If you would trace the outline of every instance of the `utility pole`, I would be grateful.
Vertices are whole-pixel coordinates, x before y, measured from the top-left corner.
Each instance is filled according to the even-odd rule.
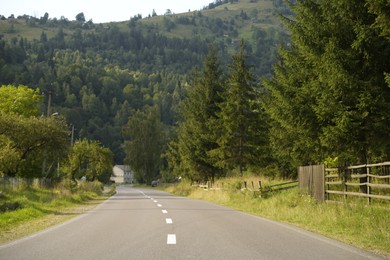
[[[71,137],[71,147],[73,147],[74,143],[74,135],[75,127],[72,123]]]
[[[52,93],[50,90],[48,93],[49,97],[48,95],[48,102],[47,113],[47,117],[51,116],[50,115],[51,107],[51,103]]]
[[[46,144],[44,147],[43,154],[42,171],[42,177],[45,177],[46,159],[46,153],[47,155]],[[52,93],[50,90],[48,93],[48,96],[49,94],[48,99],[47,113],[46,117],[49,117],[50,116],[51,104],[51,97]]]

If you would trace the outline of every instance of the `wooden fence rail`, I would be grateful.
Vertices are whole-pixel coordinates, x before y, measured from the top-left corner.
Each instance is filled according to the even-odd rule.
[[[329,168],[325,169],[325,184],[326,188],[325,191],[327,200],[332,200],[331,195],[341,195],[346,200],[348,196],[363,197],[367,198],[367,202],[370,204],[373,199],[377,199],[390,201],[390,162],[384,162],[386,163],[360,165],[356,166],[345,167],[344,169],[334,168]]]
[[[338,196],[342,196],[344,200],[350,196],[367,198],[368,203],[372,203],[372,199],[376,199],[390,201],[390,162],[384,162],[386,163],[372,164],[367,164],[354,166],[335,168],[327,168],[323,165],[300,167],[298,174],[300,191],[311,194],[317,201],[334,200]]]
[[[240,186],[241,186],[241,190],[246,190],[264,193],[275,191],[279,191],[286,190],[298,187],[298,180],[296,181],[289,181],[287,182],[270,185],[263,185],[261,180],[260,182],[260,180],[256,182],[252,181],[251,182],[243,181]],[[217,185],[214,185],[210,182],[205,182],[203,183],[194,183],[193,182],[192,187],[196,187],[201,188],[207,190],[225,190],[228,188],[229,184],[225,185],[222,181],[221,186]]]
[[[51,187],[52,183],[50,179],[36,178],[22,178],[4,177],[0,177],[0,191],[11,190],[15,190],[19,189],[23,187],[30,187],[47,188]]]

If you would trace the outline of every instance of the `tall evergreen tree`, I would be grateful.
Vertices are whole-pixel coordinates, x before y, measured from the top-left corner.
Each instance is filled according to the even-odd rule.
[[[280,50],[280,61],[275,67],[274,77],[265,83],[270,98],[264,107],[273,120],[272,135],[275,144],[284,144],[280,146],[274,145],[277,151],[285,156],[290,155],[294,158],[290,162],[295,166],[306,163],[322,162],[326,157],[335,157],[351,163],[366,163],[367,161],[382,160],[390,157],[389,141],[386,134],[390,129],[390,91],[385,80],[385,74],[390,66],[390,48],[389,41],[381,35],[384,31],[375,27],[377,15],[370,13],[367,7],[369,1],[332,0],[325,1],[303,0],[292,7],[296,15],[293,19],[284,18],[291,32],[291,47]]]
[[[199,178],[205,180],[211,179],[213,181],[215,176],[222,173],[220,169],[214,165],[212,158],[208,155],[208,151],[214,150],[217,146],[216,139],[215,124],[219,110],[218,104],[221,102],[223,76],[216,48],[211,48],[209,53],[206,58],[204,67],[200,75],[196,74],[189,90],[188,88],[188,96],[183,102],[180,113],[183,121],[179,124],[178,131],[178,146],[180,157],[181,168],[186,169],[190,174],[192,178]]]
[[[218,147],[209,153],[213,157],[217,159],[217,165],[227,169],[233,169],[238,167],[240,174],[242,174],[245,168],[250,165],[258,165],[265,164],[266,152],[264,148],[268,141],[267,129],[263,115],[258,102],[258,91],[256,91],[255,78],[251,71],[251,67],[245,63],[248,57],[245,53],[245,44],[242,40],[239,52],[232,57],[233,60],[230,66],[230,73],[226,85],[226,90],[224,93],[224,102],[220,103],[220,111],[218,114],[218,119],[220,124],[218,138]]]
[[[287,177],[295,174],[296,170],[296,166],[310,164],[317,162],[320,158],[322,154],[319,142],[320,125],[314,112],[312,106],[315,101],[310,86],[311,81],[316,78],[313,69],[315,61],[311,59],[318,56],[321,51],[323,35],[321,29],[322,18],[319,5],[313,1],[300,1],[299,4],[291,7],[297,15],[291,20],[287,18],[282,18],[291,31],[291,41],[290,46],[286,46],[279,49],[279,62],[274,65],[274,76],[269,80],[264,80],[264,85],[267,91],[267,98],[264,99],[263,107],[271,119],[270,128],[270,145],[274,158],[277,160],[282,176]]]

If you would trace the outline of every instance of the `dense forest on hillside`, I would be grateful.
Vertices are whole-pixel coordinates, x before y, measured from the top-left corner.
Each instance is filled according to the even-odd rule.
[[[237,49],[240,37],[244,37],[249,41],[248,48],[252,53],[251,60],[258,76],[269,75],[274,58],[277,45],[288,37],[274,16],[278,6],[274,6],[272,1],[243,1],[224,4],[218,1],[202,10],[180,15],[169,14],[142,19],[139,15],[123,23],[94,24],[91,20],[86,22],[83,13],[77,15],[76,20],[60,19],[51,19],[47,13],[42,17],[20,16],[2,17],[0,23],[0,83],[17,85],[21,84],[34,88],[39,88],[46,96],[46,105],[49,91],[52,95],[52,110],[65,116],[69,125],[75,126],[76,137],[82,138],[86,137],[97,140],[113,150],[117,163],[123,163],[124,154],[122,147],[123,141],[121,129],[133,112],[149,105],[159,105],[161,112],[161,121],[167,125],[174,125],[177,120],[177,107],[183,96],[184,86],[188,84],[194,67],[201,67],[210,46],[216,45],[225,64],[230,61],[230,53]]]
[[[313,0],[296,1],[268,0],[241,0],[237,1],[215,1],[201,10],[178,15],[170,11],[163,15],[153,14],[145,19],[138,15],[125,22],[102,24],[86,21],[83,13],[77,14],[76,20],[50,19],[48,14],[40,18],[25,16],[0,18],[0,84],[24,85],[42,91],[46,97],[46,106],[50,95],[52,111],[64,116],[69,127],[74,128],[77,139],[87,138],[99,141],[114,152],[116,163],[129,163],[136,170],[137,180],[148,182],[159,177],[169,180],[179,175],[184,175],[193,180],[208,180],[228,174],[244,174],[248,171],[275,176],[295,177],[297,166],[330,162],[335,166],[390,160],[390,44],[389,1]]]

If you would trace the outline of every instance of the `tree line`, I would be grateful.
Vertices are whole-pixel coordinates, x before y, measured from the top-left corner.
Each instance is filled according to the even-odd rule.
[[[31,82],[45,92],[52,89],[54,104],[69,122],[74,122],[79,136],[92,137],[113,148],[115,155],[134,166],[139,179],[146,182],[162,176],[167,179],[183,174],[194,180],[204,180],[235,173],[244,175],[246,171],[275,176],[294,177],[298,165],[321,163],[328,160],[354,164],[388,160],[390,147],[388,138],[390,85],[390,42],[388,4],[380,0],[370,1],[324,1],[305,0],[290,2],[289,8],[295,15],[280,16],[290,31],[291,40],[280,47],[272,73],[259,73],[261,56],[268,62],[272,59],[267,48],[267,36],[263,30],[254,30],[259,48],[254,49],[248,42],[242,42],[235,54],[226,58],[226,49],[220,47],[220,41],[214,42],[215,49],[209,48],[211,40],[188,46],[188,40],[172,41],[159,34],[151,35],[139,29],[150,25],[141,24],[139,20],[124,34],[114,26],[99,33],[74,32],[74,37],[65,37],[64,31],[44,44],[45,37],[34,43],[19,40],[9,43],[2,42],[0,50],[1,77],[7,82]],[[194,46],[194,51],[175,53],[175,48]],[[147,38],[163,44],[161,48],[146,43]],[[146,60],[153,60],[160,66],[157,72]],[[196,63],[180,63],[183,58],[193,57]],[[70,49],[59,48],[61,41],[72,44]],[[166,63],[166,53],[172,53],[173,63]],[[195,66],[201,68],[190,73]],[[113,55],[113,49],[121,55]],[[119,149],[124,143],[125,150]],[[26,53],[26,49],[35,54]]]
[[[387,1],[299,1],[290,7],[295,14],[293,18],[283,17],[284,22],[291,32],[291,44],[280,49],[278,61],[274,67],[274,77],[264,81],[266,92],[264,107],[270,118],[270,144],[274,155],[282,165],[295,166],[325,162],[327,158],[338,159],[338,164],[362,164],[388,160],[390,150],[388,134],[390,124],[390,80],[389,76],[390,68],[390,15],[387,11],[390,5]]]
[[[83,177],[90,181],[108,182],[111,175],[113,162],[113,154],[109,149],[101,146],[99,142],[86,139],[73,141],[69,127],[62,116],[57,113],[52,113],[48,107],[47,115],[39,115],[41,105],[43,100],[43,96],[38,89],[34,90],[22,85],[16,87],[11,85],[2,85],[0,91],[0,176],[32,178],[48,178],[54,181],[66,178],[74,181]]]
[[[389,160],[390,150],[388,134],[390,123],[390,44],[388,3],[381,1],[298,1],[290,6],[295,15],[282,18],[291,33],[291,41],[280,48],[278,60],[274,67],[274,74],[269,78],[264,78],[260,84],[256,84],[244,53],[245,48],[241,46],[240,52],[233,56],[228,75],[222,73],[215,52],[210,53],[201,72],[196,75],[180,107],[180,120],[176,129],[177,137],[170,144],[166,155],[171,171],[179,175],[185,175],[194,180],[212,180],[217,176],[229,174],[236,172],[241,174],[245,170],[264,174],[279,175],[283,177],[296,177],[296,166],[323,163],[330,160],[339,165],[372,163]]]
[[[114,152],[116,163],[123,164],[125,156],[122,144],[124,140],[120,130],[128,122],[128,117],[137,111],[149,106],[159,106],[162,122],[169,126],[176,124],[178,107],[183,95],[184,87],[190,79],[190,74],[194,67],[201,67],[210,45],[214,43],[218,46],[222,61],[227,62],[230,58],[228,53],[233,43],[233,36],[225,40],[224,32],[231,34],[238,31],[241,24],[239,18],[225,19],[208,17],[200,12],[194,12],[193,16],[177,16],[163,17],[170,23],[182,26],[189,20],[187,25],[194,28],[194,34],[190,37],[171,37],[166,35],[167,29],[164,21],[151,23],[139,17],[123,24],[95,24],[83,21],[81,12],[77,21],[51,19],[47,13],[39,19],[23,15],[16,20],[9,18],[9,23],[14,25],[17,34],[18,23],[26,22],[32,28],[43,28],[33,41],[22,36],[5,39],[0,39],[0,84],[25,85],[34,89],[39,88],[45,96],[45,104],[47,104],[48,92],[52,93],[52,108],[65,117],[68,124],[73,125],[76,137],[97,140]],[[250,58],[258,64],[255,69],[261,74],[270,74],[274,51],[278,33],[273,30],[253,29],[252,45],[247,44],[247,48],[255,52]],[[207,34],[203,36],[205,29]]]

